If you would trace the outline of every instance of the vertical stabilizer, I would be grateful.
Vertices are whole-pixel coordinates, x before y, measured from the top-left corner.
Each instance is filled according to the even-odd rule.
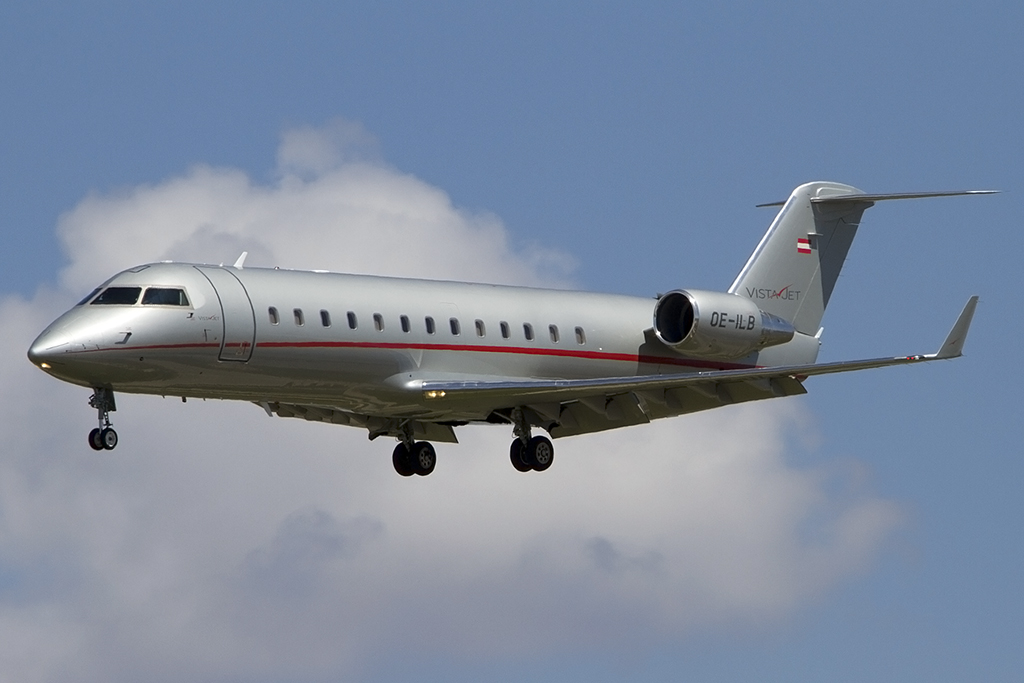
[[[728,291],[755,301],[760,309],[790,321],[798,332],[813,335],[817,330],[865,209],[873,205],[872,200],[856,198],[837,199],[849,195],[864,196],[861,191],[849,185],[819,181],[801,185],[794,190]],[[838,201],[828,201],[835,196]]]

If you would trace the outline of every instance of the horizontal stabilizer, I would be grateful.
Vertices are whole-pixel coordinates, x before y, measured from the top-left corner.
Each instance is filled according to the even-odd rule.
[[[963,346],[969,330],[979,297],[975,295],[970,298],[964,308],[940,349],[936,353],[926,356],[930,359],[947,359],[959,357],[962,353]]]
[[[971,195],[984,195],[1000,193],[998,190],[961,190],[957,191],[943,191],[881,194],[855,193],[814,197],[809,200],[813,204],[832,204],[862,202],[873,202],[889,200],[926,198]],[[780,206],[785,204],[785,200],[781,201],[759,204],[754,208],[762,208]]]
[[[812,204],[827,203],[862,202],[872,202],[888,200],[925,198],[970,195],[983,195],[999,193],[997,190],[966,190],[964,191],[943,191],[907,193],[873,194],[861,193],[814,197],[810,199]]]

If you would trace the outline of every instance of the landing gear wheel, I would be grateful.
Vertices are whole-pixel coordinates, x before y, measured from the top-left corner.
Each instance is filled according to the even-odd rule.
[[[393,464],[394,468],[398,474],[404,477],[412,476],[415,472],[413,465],[412,455],[404,443],[398,443],[393,452]]]
[[[109,450],[113,450],[116,446],[118,442],[118,437],[116,431],[112,428],[108,427],[100,431],[99,438],[103,449]]]
[[[517,438],[512,441],[510,448],[510,459],[513,466],[518,472],[526,472],[530,471],[534,468],[523,459],[524,451],[524,445],[521,439]]]
[[[118,442],[118,435],[111,426],[109,413],[116,410],[113,390],[106,388],[97,387],[89,400],[89,405],[97,410],[98,427],[90,431],[88,439],[90,447],[96,450],[111,450],[115,448]]]
[[[536,471],[543,471],[549,468],[553,462],[554,454],[553,446],[550,440],[543,436],[536,436],[531,438],[526,448],[525,459],[532,467]]]
[[[414,444],[412,451],[412,465],[417,475],[423,476],[427,476],[434,470],[436,463],[436,453],[434,447],[428,442],[418,442]]]

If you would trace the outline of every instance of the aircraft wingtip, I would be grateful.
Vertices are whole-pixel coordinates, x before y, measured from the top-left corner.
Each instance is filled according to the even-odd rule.
[[[973,295],[969,299],[939,350],[930,357],[937,359],[947,359],[959,357],[962,353],[963,348],[979,299],[979,295]]]

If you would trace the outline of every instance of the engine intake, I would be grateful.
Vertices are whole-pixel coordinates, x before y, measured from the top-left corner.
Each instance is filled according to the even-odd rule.
[[[675,290],[661,296],[654,309],[654,328],[656,335],[663,343],[677,351],[691,356],[715,358],[739,358],[765,347],[786,343],[794,337],[795,329],[788,321],[760,310],[753,301],[740,296],[719,292]]]

